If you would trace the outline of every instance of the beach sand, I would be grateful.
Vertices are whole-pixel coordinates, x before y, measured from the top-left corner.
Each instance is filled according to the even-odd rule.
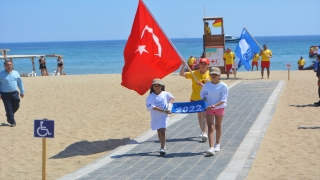
[[[145,100],[148,94],[141,96],[136,93],[121,86],[121,74],[114,75],[76,75],[40,77],[23,77],[26,91],[25,96],[21,101],[21,106],[16,115],[17,126],[11,129],[7,124],[3,104],[0,108],[0,179],[40,179],[42,171],[42,139],[33,137],[33,129],[34,119],[40,119],[47,118],[55,121],[55,138],[47,140],[47,179],[55,179],[81,168],[118,147],[124,145],[130,140],[150,129],[150,116],[145,107]],[[320,129],[298,129],[298,126],[320,126],[319,116],[320,112],[320,107],[308,106],[318,100],[316,77],[313,71],[293,71],[288,82],[287,71],[271,71],[270,80],[285,80],[286,83],[274,115],[249,173],[248,179],[316,179],[320,177]],[[191,81],[172,73],[163,79],[167,90],[175,96],[176,102],[189,101],[191,90]],[[269,81],[266,79],[260,80],[260,72],[238,72],[239,79],[245,81],[257,80],[262,81]],[[232,80],[224,80],[226,75],[222,75],[223,81],[230,85],[235,81]]]

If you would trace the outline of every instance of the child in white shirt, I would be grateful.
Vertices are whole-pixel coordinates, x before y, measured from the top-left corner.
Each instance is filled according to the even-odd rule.
[[[207,82],[202,88],[200,93],[200,97],[206,101],[207,105],[206,112],[206,116],[208,128],[208,132],[209,144],[210,148],[206,152],[207,155],[209,155],[213,156],[215,153],[215,151],[220,151],[220,139],[222,131],[221,128],[222,121],[224,113],[224,109],[227,105],[228,89],[227,85],[221,81],[220,82],[220,77],[221,73],[220,69],[216,67],[210,67],[209,69],[209,73],[211,78],[211,82]],[[214,145],[214,132],[216,129],[216,142]]]
[[[153,130],[157,130],[159,140],[161,145],[160,152],[160,156],[164,156],[166,154],[165,145],[166,141],[166,137],[165,133],[167,126],[167,122],[169,119],[169,114],[172,112],[168,108],[169,103],[173,104],[174,98],[170,92],[165,92],[165,87],[162,81],[162,80],[157,78],[153,80],[152,85],[150,89],[150,95],[147,97],[146,102],[146,106],[148,111],[150,111],[151,115],[151,129]]]

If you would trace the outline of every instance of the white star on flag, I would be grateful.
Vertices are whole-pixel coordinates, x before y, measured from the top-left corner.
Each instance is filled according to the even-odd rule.
[[[146,51],[145,47],[147,46],[145,45],[139,45],[137,50],[135,52],[139,51],[140,52],[140,56],[143,52],[149,53],[150,52]]]

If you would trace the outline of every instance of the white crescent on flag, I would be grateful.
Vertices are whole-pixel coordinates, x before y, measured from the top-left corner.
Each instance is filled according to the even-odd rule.
[[[146,31],[153,34],[152,35],[154,41],[158,48],[158,54],[154,54],[156,55],[160,57],[161,57],[162,49],[161,45],[159,41],[159,38],[153,33],[153,29],[149,27],[147,26],[149,25],[146,25],[142,32],[140,40],[141,39],[142,39],[144,35],[145,30]],[[148,53],[148,51],[146,51],[145,47],[147,46],[145,45],[139,45],[137,50],[135,52],[139,51],[141,55],[143,53],[141,52],[146,52]]]

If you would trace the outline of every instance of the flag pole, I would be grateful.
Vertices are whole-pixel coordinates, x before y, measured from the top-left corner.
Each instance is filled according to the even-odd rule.
[[[148,7],[144,2],[143,0],[140,0],[144,5],[159,27],[168,40],[171,45],[177,53],[179,56],[183,64],[184,63],[186,64],[189,71],[195,80],[198,81],[198,80],[190,68],[187,64],[185,60],[183,58],[180,53],[176,48],[175,46],[168,37],[165,32],[157,21],[151,12]]]
[[[244,28],[252,38],[256,43],[259,47],[261,51],[262,50],[263,50],[259,44],[256,40],[245,27]],[[265,54],[264,50],[263,53],[267,56],[269,55]]]
[[[256,40],[246,28],[245,26],[244,28],[253,39],[256,43],[256,45],[257,43],[260,49],[261,50],[262,50],[261,46],[259,44]]]

